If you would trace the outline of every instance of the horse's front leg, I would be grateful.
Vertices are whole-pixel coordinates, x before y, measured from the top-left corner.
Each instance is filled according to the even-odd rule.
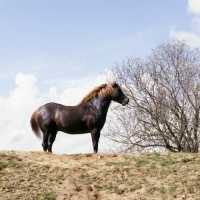
[[[91,133],[92,140],[93,146],[93,153],[97,153],[98,151],[98,143],[100,136],[100,130],[96,128],[92,130]]]

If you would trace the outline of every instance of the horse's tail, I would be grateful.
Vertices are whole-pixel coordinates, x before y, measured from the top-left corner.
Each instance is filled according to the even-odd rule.
[[[37,138],[41,139],[42,137],[41,136],[41,132],[38,126],[36,118],[37,116],[37,109],[32,115],[30,121],[31,126],[32,130],[36,136]]]

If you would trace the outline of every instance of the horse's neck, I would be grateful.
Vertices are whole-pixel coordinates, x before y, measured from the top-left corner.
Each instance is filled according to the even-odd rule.
[[[107,114],[108,109],[111,102],[111,99],[105,98],[95,97],[92,101],[93,106],[95,106],[99,113],[102,112],[106,114]]]

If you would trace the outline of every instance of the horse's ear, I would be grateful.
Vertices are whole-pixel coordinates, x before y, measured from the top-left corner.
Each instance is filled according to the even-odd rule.
[[[111,83],[112,87],[118,87],[118,84],[115,82],[117,81],[113,82],[112,85]]]

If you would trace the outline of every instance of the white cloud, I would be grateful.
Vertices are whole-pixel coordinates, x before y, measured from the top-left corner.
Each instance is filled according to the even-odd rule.
[[[200,14],[200,1],[198,0],[188,0],[188,9],[187,7],[188,12],[190,12],[196,14]]]
[[[50,87],[48,91],[48,92],[41,94],[39,98],[38,96],[38,103],[39,101],[41,105],[46,103],[49,102],[59,102],[59,94],[58,96],[56,87]]]
[[[97,86],[101,84],[106,83],[106,79],[104,75],[100,75],[96,77],[91,76],[90,79],[88,76],[86,80],[85,77],[83,80],[79,80],[79,82],[81,86],[75,87],[71,87],[63,91],[61,95],[59,96],[60,100],[61,103],[67,105],[75,105],[79,103],[82,99],[89,91],[93,89],[93,87]],[[81,82],[82,84],[84,79],[84,84],[81,85]],[[77,85],[77,82],[76,83]]]
[[[32,75],[25,75],[21,73],[16,75],[15,82],[17,86],[10,94],[10,96],[6,99],[0,97],[0,111],[1,115],[0,120],[0,128],[1,126],[0,135],[1,138],[0,143],[0,149],[17,149],[22,150],[27,147],[29,149],[32,145],[31,141],[32,135],[28,134],[30,129],[29,124],[29,117],[32,111],[33,107],[36,107],[37,103],[36,96],[38,92],[38,88],[35,85],[37,78]],[[20,142],[16,142],[20,139],[21,138]],[[14,137],[16,139],[15,143]]]
[[[175,28],[172,28],[169,33],[169,36],[174,39],[179,40],[184,40],[193,48],[200,47],[200,34],[199,36],[200,30],[200,1],[198,0],[188,0],[188,4],[187,11],[194,14],[190,21],[191,31],[186,31],[182,30],[180,31],[176,31]]]
[[[41,142],[36,138],[31,129],[29,120],[31,116],[35,109],[44,104],[48,102],[56,102],[61,103],[67,105],[75,105],[94,87],[106,81],[104,75],[98,76],[94,79],[87,80],[84,86],[75,87],[71,87],[66,89],[59,95],[56,87],[50,87],[46,93],[41,93],[37,85],[37,79],[34,75],[28,74],[18,73],[15,79],[16,87],[10,94],[8,98],[0,97],[0,128],[0,150],[19,150],[32,151],[36,150],[41,151],[42,149]],[[53,152],[58,153],[92,153],[92,143],[90,134],[76,135],[71,135],[58,133],[57,138],[53,146]]]
[[[199,35],[192,32],[183,31],[179,31],[171,30],[170,33],[170,37],[177,40],[185,40],[190,46],[194,48],[200,46],[200,37]]]
[[[80,87],[72,88],[73,87],[69,88],[63,91],[64,92],[60,95],[60,99],[61,103],[67,105],[72,106],[77,104],[81,101],[83,96],[86,94],[86,90],[84,88]],[[72,98],[69,97],[74,97]]]

